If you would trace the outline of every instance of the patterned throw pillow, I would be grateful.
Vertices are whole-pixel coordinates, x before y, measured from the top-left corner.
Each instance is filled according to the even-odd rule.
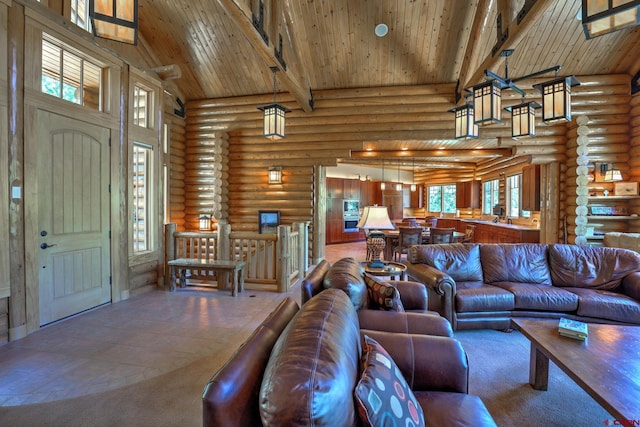
[[[365,335],[363,339],[363,352],[362,361],[363,371],[354,391],[360,417],[365,426],[425,426],[424,413],[418,401],[395,363],[383,347],[373,339]]]
[[[369,308],[389,311],[404,312],[404,308],[402,304],[399,292],[394,286],[380,281],[373,276],[365,272],[364,278],[369,298]]]

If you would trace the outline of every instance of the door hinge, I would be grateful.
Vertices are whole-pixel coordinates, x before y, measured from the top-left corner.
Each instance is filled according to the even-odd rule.
[[[111,184],[109,184],[108,187],[108,192],[111,193]]]
[[[111,230],[109,230],[108,233],[108,238],[111,239]]]
[[[110,276],[109,279],[109,284],[112,285],[112,276]]]

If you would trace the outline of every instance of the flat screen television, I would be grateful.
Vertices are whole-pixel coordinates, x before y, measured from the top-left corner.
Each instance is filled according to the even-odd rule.
[[[258,217],[259,234],[277,234],[277,228],[280,224],[280,211],[273,211],[259,210]]]

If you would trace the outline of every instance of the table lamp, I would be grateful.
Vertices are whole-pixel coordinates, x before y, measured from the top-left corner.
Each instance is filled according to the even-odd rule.
[[[368,265],[371,268],[383,268],[384,264],[380,259],[380,253],[385,247],[385,241],[384,234],[379,230],[390,229],[395,229],[389,218],[387,206],[370,206],[364,207],[362,216],[356,227],[364,230],[367,235],[367,251],[371,256],[371,260]]]

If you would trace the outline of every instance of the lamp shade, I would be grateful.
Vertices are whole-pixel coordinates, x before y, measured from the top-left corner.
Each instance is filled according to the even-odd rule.
[[[635,26],[640,24],[640,0],[582,0],[582,9],[581,14],[583,27],[586,39],[589,39],[606,34],[628,27]]]
[[[448,111],[455,113],[455,133],[454,137],[457,139],[474,139],[478,138],[478,125],[474,123],[474,108],[472,104],[467,104],[454,108]]]
[[[530,102],[525,102],[518,105],[507,107],[504,109],[511,112],[512,126],[512,138],[515,139],[522,137],[535,137],[535,109],[541,106],[536,102],[532,101]]]
[[[473,95],[474,123],[478,125],[486,125],[496,123],[501,123],[501,88],[500,83],[496,80],[490,80],[474,86],[472,89]]]
[[[120,42],[137,45],[138,21],[138,0],[89,0],[89,14],[91,21],[93,33],[95,36]]]
[[[289,111],[286,107],[276,103],[265,105],[257,108],[263,111],[263,136],[271,140],[275,140],[285,138],[285,122],[286,120],[285,113]]]
[[[608,169],[605,173],[604,177],[604,181],[612,182],[615,181],[622,181],[623,179],[621,173],[621,171],[616,169]]]
[[[368,206],[363,209],[363,213],[357,225],[358,228],[366,230],[373,230],[394,229],[394,226],[391,222],[388,214],[388,210],[386,206]]]
[[[542,94],[542,117],[544,122],[549,123],[554,123],[562,121],[571,121],[571,87],[580,84],[573,75],[568,77],[563,77],[542,83],[534,85],[534,88]]]

